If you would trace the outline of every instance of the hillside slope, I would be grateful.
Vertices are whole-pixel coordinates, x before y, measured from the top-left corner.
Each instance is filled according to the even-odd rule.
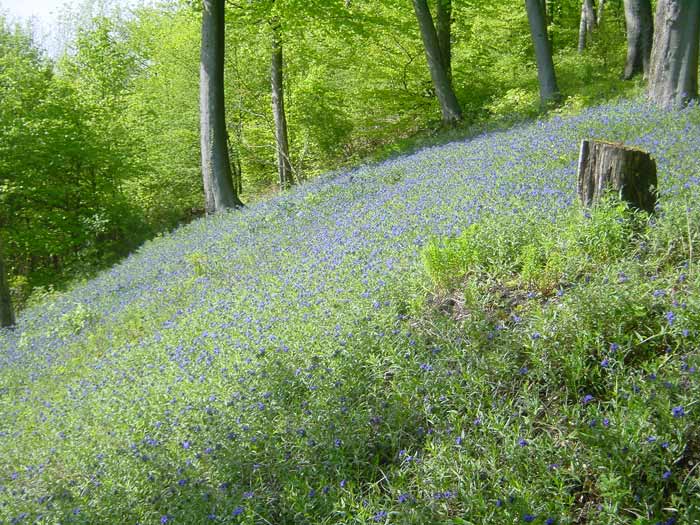
[[[697,520],[697,471],[687,463],[675,488],[646,504],[613,468],[587,475],[586,455],[572,457],[594,440],[582,430],[563,436],[572,419],[594,406],[577,400],[588,392],[564,390],[571,399],[563,399],[548,386],[520,379],[522,352],[538,353],[537,346],[508,353],[507,345],[493,343],[493,327],[482,323],[468,329],[456,323],[422,317],[431,285],[423,269],[421,250],[431,239],[459,235],[472,223],[497,223],[504,235],[566,216],[574,200],[576,158],[582,137],[621,141],[650,150],[659,165],[662,208],[695,205],[700,171],[700,108],[665,114],[640,103],[624,102],[447,145],[324,178],[247,209],[200,220],[147,244],[124,262],[91,281],[24,312],[15,331],[0,332],[0,522],[83,523],[509,523],[523,520],[553,523],[652,523],[673,518],[672,506]],[[661,313],[674,312],[688,345],[672,351],[694,360],[695,318],[672,305],[678,298],[668,291]],[[534,416],[542,407],[522,405],[522,400],[558,401],[573,412],[551,415],[540,427]],[[653,428],[639,427],[619,443],[656,439]],[[497,371],[517,378],[514,384],[499,383]],[[683,443],[678,443],[668,464],[683,456]],[[636,507],[625,514],[613,502],[629,502]],[[673,500],[673,493],[696,494],[695,500]],[[668,402],[694,418],[692,407]],[[651,372],[637,362],[634,374]],[[532,399],[519,391],[538,388]],[[653,475],[668,478],[662,465]],[[698,393],[695,382],[685,395]],[[618,414],[622,426],[627,407]],[[600,346],[619,343],[600,339]]]

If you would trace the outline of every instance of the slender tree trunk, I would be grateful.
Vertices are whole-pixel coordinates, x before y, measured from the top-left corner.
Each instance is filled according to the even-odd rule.
[[[625,17],[627,33],[627,55],[623,78],[627,81],[637,74],[641,73],[646,77],[649,72],[651,54],[653,39],[653,21],[651,0],[624,0]]]
[[[655,30],[649,78],[649,96],[652,101],[664,108],[685,104],[690,100],[698,98],[698,59],[700,32],[700,0],[659,0],[656,13]]]
[[[14,325],[15,321],[14,312],[12,306],[8,281],[2,251],[2,246],[0,243],[0,327],[10,327]]]
[[[559,101],[560,95],[556,79],[550,43],[548,38],[542,10],[540,0],[525,0],[526,7],[536,58],[541,102],[543,107]]]
[[[596,20],[593,0],[583,0],[582,3],[579,32],[578,52],[581,53],[585,50],[587,41],[590,37],[596,26]]]
[[[202,170],[205,198],[205,208],[208,214],[224,209],[243,205],[234,190],[230,161],[228,154],[224,94],[224,69],[225,29],[224,10],[225,0],[203,0],[200,66],[200,130]]]
[[[451,0],[436,0],[436,32],[441,54],[443,67],[451,83],[452,80],[451,51],[451,35],[452,13],[452,4]]]
[[[598,2],[597,13],[596,23],[599,28],[602,24],[604,16],[604,12],[605,8],[606,0],[599,0]]]
[[[413,0],[414,8],[424,46],[431,77],[441,108],[443,124],[448,125],[454,124],[462,119],[462,112],[451,85],[450,80],[443,65],[441,50],[436,31],[426,0]]]
[[[282,41],[278,23],[273,20],[272,29],[272,45],[271,78],[272,106],[275,129],[276,151],[278,173],[280,188],[284,189],[288,188],[293,184],[293,180],[289,152],[287,123],[284,104],[283,69],[283,54]]]

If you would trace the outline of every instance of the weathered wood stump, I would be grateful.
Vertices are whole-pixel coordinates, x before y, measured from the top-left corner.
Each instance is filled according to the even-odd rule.
[[[608,191],[618,192],[620,199],[626,201],[634,207],[653,213],[656,203],[657,171],[655,162],[647,152],[619,144],[596,141],[583,140],[581,144],[578,172],[577,193],[585,207],[593,205]]]

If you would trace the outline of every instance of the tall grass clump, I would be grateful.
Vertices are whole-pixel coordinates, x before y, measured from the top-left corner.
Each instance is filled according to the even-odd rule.
[[[405,524],[558,523],[693,523],[699,520],[698,352],[700,317],[698,260],[700,112],[697,106],[667,113],[638,102],[621,102],[428,149],[390,161],[323,178],[245,210],[208,217],[154,240],[109,272],[23,310],[15,329],[0,332],[0,523],[285,524],[385,523]],[[652,217],[639,214],[611,200],[587,212],[574,203],[576,159],[581,138],[615,140],[646,149],[655,157],[660,173],[659,207]]]

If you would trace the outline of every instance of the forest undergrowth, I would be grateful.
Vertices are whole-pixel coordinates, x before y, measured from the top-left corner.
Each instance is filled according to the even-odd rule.
[[[204,218],[146,243],[138,252],[91,281],[52,295],[21,312],[16,329],[0,331],[0,523],[200,523],[589,524],[700,524],[700,435],[698,422],[700,310],[698,269],[700,222],[700,107],[664,112],[639,101],[622,101],[470,138],[319,179],[244,209]],[[582,210],[575,201],[575,175],[579,141],[587,137],[622,142],[650,151],[659,166],[658,207],[652,216],[633,211],[611,198],[594,210]]]

